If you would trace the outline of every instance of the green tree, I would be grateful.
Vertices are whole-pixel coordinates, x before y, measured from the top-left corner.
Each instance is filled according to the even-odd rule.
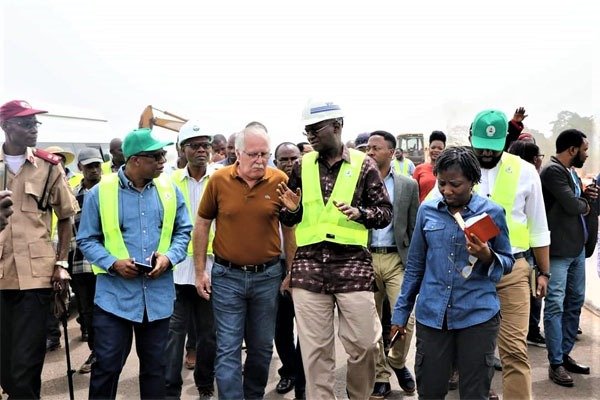
[[[594,121],[593,116],[581,116],[575,112],[567,111],[562,111],[558,113],[556,120],[551,122],[552,126],[552,138],[555,140],[559,133],[567,129],[577,129],[583,132],[587,135],[592,134]]]

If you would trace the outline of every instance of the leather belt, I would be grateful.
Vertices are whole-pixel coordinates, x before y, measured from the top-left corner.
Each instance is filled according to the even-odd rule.
[[[514,253],[513,256],[515,259],[515,260],[523,258],[527,258],[531,256],[531,252],[532,251],[528,250],[523,252]]]
[[[369,249],[371,253],[380,254],[396,253],[399,251],[398,250],[396,246],[381,247],[376,247],[370,246]]]
[[[221,265],[234,269],[241,270],[247,272],[264,272],[268,268],[279,263],[281,257],[277,256],[261,264],[253,264],[241,265],[233,263],[220,257],[215,254],[215,262]]]

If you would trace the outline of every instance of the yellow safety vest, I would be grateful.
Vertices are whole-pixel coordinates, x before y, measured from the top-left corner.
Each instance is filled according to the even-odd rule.
[[[75,173],[74,175],[69,178],[68,177],[68,182],[69,186],[72,190],[83,181],[83,174],[79,173]],[[53,240],[56,238],[57,234],[57,225],[58,219],[56,215],[53,210],[51,218],[51,239]]]
[[[184,174],[185,168],[181,169],[177,169],[172,173],[171,178],[175,185],[179,188],[183,195],[191,220],[194,221],[195,217],[194,218],[195,212],[191,208],[191,204],[189,192],[189,186],[184,178]],[[211,228],[209,231],[209,237],[207,250],[207,254],[213,255],[213,245],[214,233]],[[189,243],[187,251],[188,256],[193,256],[193,231],[192,233],[192,238]],[[209,178],[207,176],[207,181]]]
[[[99,184],[99,202],[100,218],[104,239],[104,246],[110,254],[119,259],[125,259],[129,258],[129,253],[125,244],[120,227],[119,220],[119,195],[118,191],[119,187],[119,178],[118,174],[110,174],[103,177]],[[154,181],[163,209],[163,217],[161,233],[157,251],[163,254],[167,252],[170,246],[174,225],[177,207],[176,192],[172,184],[167,180],[156,178]],[[108,272],[99,266],[93,265],[92,267],[94,274],[100,274]]]
[[[319,170],[316,160],[319,153],[313,152],[303,155],[301,170],[301,175],[303,190],[302,196],[303,216],[295,231],[297,245],[302,246],[327,241],[342,244],[367,246],[368,232],[364,225],[354,221],[348,221],[346,216],[335,207],[332,201],[351,203],[358,181],[365,154],[350,148],[350,163],[343,162],[338,175],[331,195],[326,205],[323,202],[323,196],[321,190]]]
[[[107,175],[113,173],[112,169],[112,165],[111,161],[107,161],[103,163],[102,162],[101,167],[102,173],[103,175]]]
[[[398,160],[394,158],[393,163],[394,169],[396,173],[401,174],[405,176],[409,176],[409,164],[408,162],[405,158],[403,162],[402,168],[400,168],[400,164]]]
[[[509,239],[512,246],[525,249],[529,249],[530,245],[529,240],[529,230],[527,224],[515,221],[512,216],[521,170],[521,161],[520,157],[504,152],[502,156],[501,163],[491,196],[491,200],[503,207],[505,211],[507,224],[509,231]]]

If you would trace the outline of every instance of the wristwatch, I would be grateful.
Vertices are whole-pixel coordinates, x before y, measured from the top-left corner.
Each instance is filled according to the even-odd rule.
[[[69,264],[68,266],[68,261],[55,261],[55,266],[58,266],[66,270],[68,270]]]
[[[540,276],[544,276],[548,279],[552,278],[551,277],[551,273],[547,272],[543,272],[539,270],[538,271],[538,275]]]

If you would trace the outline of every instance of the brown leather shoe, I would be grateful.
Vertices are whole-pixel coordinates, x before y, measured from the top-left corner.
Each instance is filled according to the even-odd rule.
[[[499,397],[494,391],[490,389],[488,397],[488,400],[499,400]]]
[[[189,351],[189,349],[186,353],[184,364],[186,369],[192,370],[195,368],[196,360],[196,352],[194,351]]]
[[[549,367],[549,378],[555,383],[561,386],[568,387],[572,387],[574,384],[572,378],[562,364],[554,369],[551,367]]]

